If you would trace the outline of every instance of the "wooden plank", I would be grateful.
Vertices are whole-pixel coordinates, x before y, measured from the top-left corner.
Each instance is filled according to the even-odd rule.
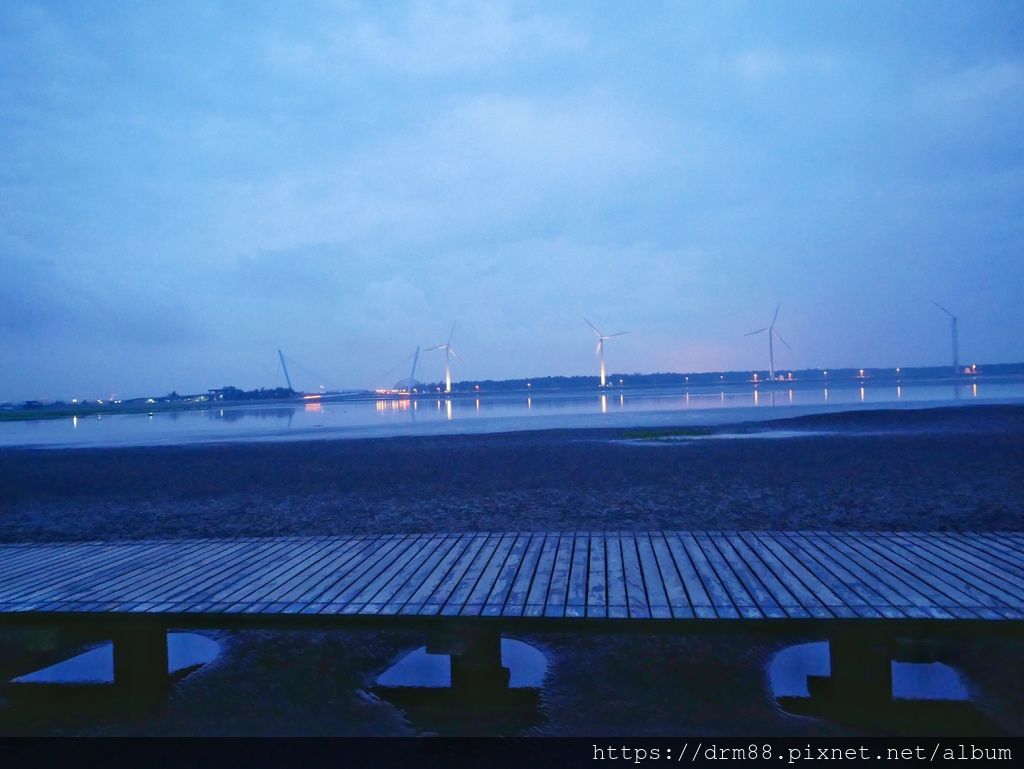
[[[328,543],[326,539],[317,539],[307,545],[294,545],[284,552],[277,554],[271,563],[265,556],[263,571],[241,585],[227,600],[236,604],[225,611],[246,610],[250,606],[256,604],[269,604],[273,602],[273,597],[286,589],[288,584],[305,569],[311,565],[315,565]]]
[[[945,560],[952,559],[963,573],[979,585],[985,585],[989,592],[1012,605],[1024,595],[1024,579],[1017,577],[996,565],[990,560],[984,560],[960,548],[952,541],[942,538],[927,538],[907,536],[903,533],[892,533],[891,537],[904,541],[907,545],[923,555],[931,555]]]
[[[696,617],[703,619],[708,619],[717,617],[712,601],[677,532],[665,532],[664,537],[678,574],[683,582]]]
[[[595,532],[590,535],[589,539],[590,547],[589,554],[586,616],[603,618],[608,616],[607,574],[605,550],[605,538],[603,533]]]
[[[311,614],[337,611],[337,604],[328,609],[351,586],[377,567],[386,568],[398,548],[405,547],[413,537],[398,537],[394,535],[379,535],[369,537],[358,543],[354,549],[346,550],[331,558],[326,568],[320,571],[321,576],[312,584],[307,584],[300,596],[280,597],[281,612]]]
[[[847,603],[857,615],[866,618],[889,617],[902,617],[903,613],[856,575],[846,569],[827,553],[825,549],[815,545],[806,538],[802,532],[783,532],[778,536],[779,542],[810,564],[814,564],[824,580],[828,574],[836,581],[828,583]]]
[[[837,564],[880,595],[884,603],[874,606],[885,616],[894,616],[886,612],[888,607],[892,606],[895,617],[912,616],[928,616],[923,608],[932,605],[928,598],[887,572],[876,568],[872,562],[867,562],[855,552],[850,552],[843,543],[834,539],[828,532],[816,532],[803,535],[808,546],[823,553]]]
[[[565,615],[565,606],[567,601],[569,577],[572,566],[572,559],[575,537],[571,535],[563,535],[559,539],[550,581],[546,596],[543,614],[550,617],[560,617]]]
[[[792,573],[785,563],[776,556],[755,533],[743,532],[738,535],[757,556],[759,560],[764,566],[798,601],[802,609],[813,617],[826,618],[832,616],[832,612],[827,609],[821,601],[797,576]]]
[[[501,534],[485,534],[479,536],[480,544],[468,565],[451,587],[446,596],[439,592],[435,592],[428,604],[439,601],[443,596],[443,602],[439,605],[436,613],[446,616],[456,616],[460,614],[465,603],[494,554],[501,539]]]
[[[524,565],[527,554],[535,538],[528,534],[518,534],[508,556],[495,577],[494,582],[485,600],[481,614],[485,616],[497,616],[502,614],[510,597],[515,583],[519,581],[519,575]],[[524,604],[526,594],[524,590],[523,595]],[[539,543],[536,550],[539,554]],[[527,590],[529,584],[527,580]]]
[[[268,605],[266,611],[276,613],[285,611],[291,604],[290,597],[298,585],[306,584],[312,575],[319,574],[326,565],[334,563],[339,552],[343,550],[345,543],[337,538],[329,537],[321,539],[318,547],[307,553],[301,564],[280,575],[262,588],[259,596],[255,600]]]
[[[1017,558],[1013,552],[1008,552],[1004,547],[1002,542],[992,537],[987,538],[976,535],[972,536],[961,533],[949,533],[942,537],[957,542],[960,547],[969,551],[978,556],[998,564],[1018,576],[1024,575],[1024,560]]]
[[[717,575],[692,533],[678,533],[678,538],[695,569],[706,592],[710,599],[716,614],[720,618],[738,618],[742,615],[733,603],[726,588]]]
[[[634,537],[650,613],[653,618],[660,619],[673,618],[666,589],[656,557],[654,553],[649,534],[644,532],[637,532]]]
[[[993,606],[997,607],[1001,605],[1024,607],[1024,579],[1015,585],[1015,581],[1007,575],[999,576],[992,573],[984,562],[977,562],[970,556],[936,547],[925,541],[916,538],[906,537],[895,534],[888,539],[902,544],[909,552],[920,558],[923,564],[929,564],[951,574],[952,578],[963,581],[968,591],[974,591],[987,596],[994,602]],[[1017,595],[1010,592],[1012,586],[1017,586]]]
[[[543,534],[539,533],[532,536],[504,605],[501,612],[505,616],[520,616],[524,614],[530,591],[534,581],[534,577],[547,537]]]
[[[590,548],[590,536],[585,533],[579,532],[574,535],[572,561],[567,590],[565,616],[576,617],[586,616],[586,611],[588,595],[588,583]]]
[[[175,553],[173,547],[163,552],[163,556],[154,558],[149,565],[122,564],[120,570],[105,572],[99,581],[94,581],[91,587],[87,588],[76,582],[70,582],[65,585],[66,594],[74,594],[76,601],[109,603],[114,602],[137,603],[146,592],[182,575],[184,569],[194,564],[205,565],[208,561],[229,555],[246,544],[235,545],[227,542],[216,545],[199,545],[184,548],[183,552]]]
[[[0,545],[0,614],[31,612],[259,614],[292,613],[442,614],[451,618],[484,615],[658,619],[768,618],[799,617],[959,619],[985,621],[1024,620],[1024,567],[1017,567],[1006,534],[898,532],[753,532],[547,533],[534,535],[512,533],[215,539],[55,545]],[[45,552],[47,568],[35,572],[29,566]],[[12,577],[2,566],[20,563]]]
[[[933,565],[919,555],[893,541],[881,542],[879,537],[854,533],[849,533],[850,538],[861,543],[882,557],[914,574],[925,583],[931,585],[943,599],[942,606],[959,606],[967,608],[982,607],[990,608],[999,603],[990,597],[972,589],[969,584],[944,568]]]
[[[162,546],[144,545],[127,545],[120,552],[114,548],[97,560],[90,559],[79,565],[71,557],[59,564],[53,563],[50,570],[36,578],[26,577],[24,581],[11,586],[12,590],[19,590],[23,598],[34,600],[52,599],[68,593],[76,595],[109,584],[114,580],[127,574],[131,575],[145,572],[149,569],[173,561],[178,551],[170,544]]]
[[[0,594],[23,590],[27,585],[39,589],[66,580],[68,569],[72,569],[79,575],[132,557],[139,553],[151,552],[154,546],[151,542],[106,544],[92,543],[80,546],[66,546],[56,545],[45,549],[25,548],[15,564],[0,563]]]
[[[402,565],[415,556],[421,541],[419,535],[408,535],[402,537],[394,536],[375,552],[367,557],[364,562],[352,569],[329,590],[322,593],[317,599],[322,605],[318,612],[322,614],[356,613],[364,602],[355,600],[366,589],[371,595],[388,582],[393,575],[401,570]]]
[[[449,573],[462,556],[466,549],[471,546],[474,538],[469,535],[461,534],[457,541],[420,585],[399,612],[401,614],[418,614],[424,605],[437,588],[445,580]]]
[[[524,616],[542,616],[548,590],[553,572],[560,536],[556,533],[546,533],[543,545],[523,612]]]
[[[652,617],[642,570],[640,566],[635,536],[631,533],[622,533],[620,539],[628,609],[630,618],[648,618]]]
[[[412,563],[430,540],[429,535],[418,534],[409,536],[399,546],[334,597],[333,601],[328,604],[323,611],[329,612],[336,611],[343,613],[361,613],[364,607],[376,598],[378,594]]]
[[[398,603],[394,600],[399,591],[414,581],[414,577],[432,557],[440,558],[439,550],[443,551],[449,545],[446,535],[424,535],[413,555],[402,563],[400,568],[371,596],[358,612],[362,614],[397,613],[404,601]],[[414,591],[410,589],[409,595]]]
[[[451,556],[453,552],[457,553],[462,539],[461,535],[454,534],[445,536],[442,542],[419,565],[407,578],[404,584],[399,587],[387,600],[381,608],[378,613],[383,614],[396,614],[401,612],[435,571]]]
[[[732,546],[738,556],[766,589],[776,604],[780,606],[785,616],[792,618],[805,618],[810,617],[810,613],[804,608],[800,602],[764,563],[761,559],[736,532],[722,534],[724,539]]]
[[[773,533],[761,532],[755,535],[786,567],[805,586],[812,592],[823,605],[832,609],[848,606],[845,600],[830,589],[824,580],[796,555],[784,547],[776,538]],[[825,580],[829,578],[823,573]]]
[[[488,535],[483,534],[467,535],[470,540],[466,549],[421,607],[419,614],[438,614],[458,584],[471,567],[479,552],[487,541]]]
[[[341,570],[356,558],[361,548],[366,547],[366,538],[342,538],[331,543],[317,563],[313,564],[297,579],[288,585],[286,589],[274,598],[278,602],[283,604],[282,613],[297,613],[322,591],[325,581],[335,579]]]
[[[651,532],[649,536],[652,548],[660,571],[662,584],[665,589],[671,613],[674,618],[681,619],[689,619],[695,616],[693,607],[689,601],[684,584],[677,570],[663,532]]]
[[[905,600],[900,607],[907,616],[914,618],[944,618],[949,615],[936,602],[931,590],[905,571],[874,557],[873,553],[859,548],[857,543],[849,539],[843,534],[823,533],[820,538],[825,539],[838,551],[859,564],[861,568],[875,574],[887,584],[891,585],[893,589],[910,598],[909,602]]]
[[[859,547],[878,563],[898,572],[932,601],[934,607],[945,610],[951,607],[971,608],[977,604],[972,597],[948,585],[931,573],[921,573],[919,568],[910,560],[905,558],[893,547],[888,549],[876,547],[872,538],[863,538],[851,532],[844,534],[844,538],[855,548]]]
[[[695,534],[694,539],[712,569],[727,592],[732,603],[742,618],[755,619],[763,616],[752,597],[739,580],[709,537],[705,534]]]
[[[238,568],[231,573],[231,578],[219,580],[218,589],[212,592],[205,591],[186,597],[196,600],[202,600],[210,603],[220,611],[229,611],[230,607],[258,588],[267,581],[273,579],[279,571],[301,560],[308,547],[297,547],[292,543],[282,543],[280,547],[266,549],[250,553]]]
[[[149,611],[156,605],[193,599],[188,593],[194,593],[207,585],[222,583],[230,568],[253,559],[253,554],[264,551],[273,552],[277,544],[269,540],[260,543],[250,542],[208,544],[187,554],[178,560],[174,569],[154,571],[151,579],[133,582],[128,590],[116,597],[134,611]],[[107,593],[107,598],[115,597]]]
[[[608,618],[625,618],[629,616],[626,585],[626,578],[624,569],[621,539],[617,534],[605,534],[606,575],[606,588],[608,595]]]
[[[724,560],[751,597],[763,616],[770,618],[784,618],[788,615],[775,600],[771,593],[758,578],[750,567],[739,554],[724,534],[710,533],[708,539],[713,547],[717,548]]]
[[[469,591],[462,598],[461,590],[457,590],[455,598],[458,602],[458,614],[464,616],[476,616],[482,613],[487,598],[494,586],[503,566],[507,559],[516,539],[515,533],[507,533],[503,535],[495,535],[494,545],[490,545],[484,550],[488,553],[486,562]],[[450,600],[449,604],[456,605],[455,601]],[[441,613],[448,613],[444,609]]]

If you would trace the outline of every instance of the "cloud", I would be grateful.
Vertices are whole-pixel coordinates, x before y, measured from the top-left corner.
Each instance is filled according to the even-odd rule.
[[[104,263],[88,270],[63,268],[52,260],[9,258],[3,266],[11,279],[0,282],[0,329],[6,333],[25,336],[60,335],[63,340],[87,343],[100,335],[108,342],[162,346],[192,343],[201,338],[205,332],[181,294],[160,281],[147,280],[130,270],[114,269]]]
[[[1017,60],[1004,60],[995,62],[974,65],[928,79],[919,90],[918,101],[923,106],[938,110],[959,109],[976,109],[989,104],[1012,100],[1019,107],[1020,101],[1024,96],[1024,62]]]
[[[729,56],[711,58],[712,69],[731,73],[745,80],[754,81],[766,80],[774,77],[796,75],[801,76],[830,74],[838,71],[842,63],[841,59],[836,53],[819,50],[787,50],[767,48],[753,48],[740,51]]]
[[[586,38],[565,19],[547,14],[530,13],[500,2],[469,2],[461,1],[438,2],[419,1],[409,4],[407,12],[394,14],[391,20],[351,15],[336,18],[315,40],[277,37],[270,46],[271,60],[289,67],[347,70],[357,67],[414,78],[429,78],[457,74],[475,74],[542,59],[552,55],[581,52],[586,46]]]
[[[267,180],[225,183],[217,196],[219,236],[225,253],[281,252],[309,244],[363,245],[378,256],[390,248],[422,246],[444,238],[457,240],[487,231],[501,233],[514,226],[532,228],[559,216],[565,224],[594,207],[609,205],[630,185],[653,173],[663,173],[675,162],[663,153],[676,127],[601,92],[556,98],[485,95],[458,100],[411,128],[384,137],[329,164],[289,170]]]

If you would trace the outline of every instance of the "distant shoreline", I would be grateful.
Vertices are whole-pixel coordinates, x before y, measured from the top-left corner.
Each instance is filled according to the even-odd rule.
[[[754,378],[759,372],[708,372],[689,374],[674,373],[611,375],[608,387],[603,390],[598,386],[597,377],[545,377],[517,380],[468,380],[454,383],[452,393],[445,393],[439,384],[425,384],[417,391],[388,390],[311,393],[284,390],[246,391],[246,397],[223,399],[200,394],[173,397],[134,398],[126,402],[116,400],[25,404],[4,404],[0,409],[0,422],[47,420],[80,417],[198,411],[246,406],[298,406],[314,401],[325,403],[369,400],[458,398],[515,394],[557,394],[593,392],[625,392],[643,389],[675,389],[746,386],[762,390],[819,385],[838,387],[886,384],[958,384],[1024,381],[1024,363],[1014,364],[990,364],[978,367],[976,373],[961,373],[955,376],[944,367],[922,367],[903,369],[883,369],[787,370],[780,379]],[[262,392],[292,393],[276,397],[251,397]]]

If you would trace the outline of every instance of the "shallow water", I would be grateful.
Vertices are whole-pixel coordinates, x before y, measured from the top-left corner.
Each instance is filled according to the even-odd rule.
[[[868,408],[906,408],[969,403],[1008,403],[1024,401],[1024,382],[874,384],[855,382],[828,383],[797,382],[767,385],[728,385],[721,387],[618,389],[604,393],[575,391],[401,398],[369,398],[275,405],[244,405],[188,411],[0,422],[0,447],[93,447],[159,445],[252,441],[269,441],[504,432],[543,429],[726,424]]]
[[[450,656],[446,654],[429,653],[425,647],[420,647],[401,658],[377,678],[376,685],[382,687],[423,687],[438,688],[451,686]],[[501,638],[501,663],[510,671],[509,688],[541,687],[547,668],[547,662],[542,652],[529,644],[510,638]]]
[[[11,681],[16,684],[85,684],[112,683],[114,679],[113,644],[107,643],[43,669],[23,675]],[[219,644],[205,636],[193,633],[169,633],[167,637],[168,673],[172,675],[183,670],[211,662],[219,652]]]
[[[937,662],[919,663],[892,661],[892,699],[956,701],[968,700],[968,691],[958,673],[950,666]],[[829,642],[814,642],[786,647],[771,660],[768,670],[773,697],[810,697],[807,683],[807,676],[830,676]]]

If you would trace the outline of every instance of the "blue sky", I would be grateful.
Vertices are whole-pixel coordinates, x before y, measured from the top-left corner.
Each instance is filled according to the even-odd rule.
[[[780,300],[779,329],[793,347],[778,354],[779,367],[924,365],[948,362],[948,327],[933,298],[959,312],[964,362],[1024,361],[1024,131],[1024,5],[1009,2],[593,3],[44,3],[18,2],[0,7],[0,399],[96,397],[281,384],[276,349],[345,387],[387,386],[401,375],[389,371],[416,347],[441,343],[456,320],[455,346],[464,358],[456,379],[597,373],[586,316],[605,330],[632,332],[608,344],[608,367],[615,372],[766,368],[764,340],[742,335],[767,323]],[[422,377],[441,378],[441,356],[424,357]],[[309,390],[318,383],[302,373],[295,384]]]

